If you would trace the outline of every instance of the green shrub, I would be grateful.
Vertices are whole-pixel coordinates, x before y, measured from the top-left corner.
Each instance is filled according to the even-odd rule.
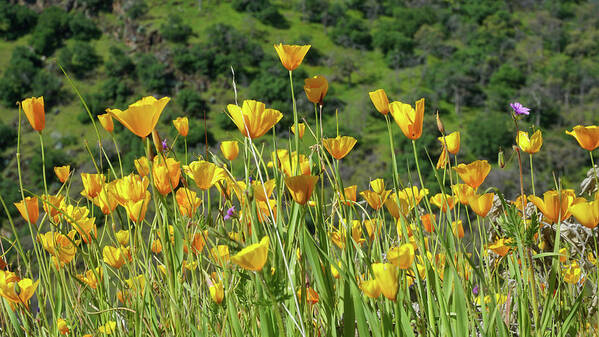
[[[191,117],[198,118],[203,118],[203,114],[208,108],[206,101],[203,100],[198,92],[194,90],[189,88],[184,89],[180,90],[175,99],[176,103],[182,108],[183,112]]]
[[[0,5],[0,37],[9,40],[14,40],[26,34],[35,27],[38,15],[26,6],[15,4],[10,4],[7,2],[2,2]]]
[[[70,47],[66,47],[60,50],[58,57],[58,60],[64,69],[79,78],[82,78],[90,74],[97,66],[101,64],[102,60],[90,43],[81,41],[74,41]]]
[[[138,57],[138,61],[136,67],[137,76],[147,91],[163,94],[168,94],[172,88],[173,82],[172,74],[168,72],[167,65],[162,63],[152,54],[143,54]]]
[[[20,100],[31,90],[31,86],[42,64],[38,56],[28,48],[23,46],[18,46],[13,51],[8,66],[5,70],[2,78],[0,78],[0,99],[5,106],[14,107],[15,102]]]
[[[69,96],[62,90],[62,83],[61,78],[55,73],[51,73],[45,69],[36,74],[33,81],[31,91],[32,89],[32,96],[44,96],[44,102],[46,107],[50,107],[57,104],[67,104]]]
[[[134,20],[139,18],[146,14],[149,8],[148,7],[146,3],[142,0],[136,0],[128,2],[127,3],[125,7],[125,12],[129,18],[133,19]]]
[[[160,31],[162,35],[166,39],[172,42],[182,43],[186,43],[189,38],[193,33],[191,26],[185,24],[180,16],[176,15],[171,15],[166,24],[164,24],[160,27]]]
[[[76,13],[72,14],[69,20],[69,28],[71,32],[73,38],[84,41],[88,41],[94,39],[99,39],[102,33],[94,21],[90,19],[82,13]]]
[[[49,56],[62,45],[64,39],[66,39],[70,36],[69,21],[69,14],[60,7],[52,6],[45,9],[40,15],[35,28],[30,39],[30,44],[38,54]]]
[[[372,38],[365,22],[359,19],[351,17],[346,17],[341,19],[340,19],[330,33],[331,39],[337,44],[346,47],[358,49],[371,49]]]
[[[106,73],[112,77],[120,78],[126,76],[135,77],[135,65],[133,61],[127,54],[125,51],[115,46],[111,46],[109,49],[109,57],[105,64]]]

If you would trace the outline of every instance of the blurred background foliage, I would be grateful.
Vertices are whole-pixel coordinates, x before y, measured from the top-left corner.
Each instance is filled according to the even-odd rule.
[[[96,139],[87,113],[59,68],[67,70],[95,116],[109,107],[123,108],[144,95],[172,96],[157,129],[172,143],[176,134],[170,121],[180,115],[190,116],[190,154],[204,154],[206,139],[210,150],[217,153],[219,141],[241,137],[224,112],[226,105],[235,102],[231,67],[235,73],[239,103],[244,99],[257,99],[283,112],[285,117],[276,129],[284,147],[292,120],[289,83],[286,71],[280,64],[272,45],[279,42],[312,45],[303,65],[294,72],[294,86],[301,118],[313,123],[315,112],[303,93],[303,79],[320,73],[330,81],[324,109],[325,136],[336,136],[335,110],[339,111],[340,133],[358,138],[358,146],[344,162],[342,176],[365,190],[370,179],[385,177],[390,183],[389,149],[384,118],[374,110],[367,92],[384,87],[391,99],[411,103],[423,96],[427,99],[424,135],[418,142],[424,176],[434,180],[428,158],[435,163],[440,151],[433,115],[438,109],[448,132],[462,131],[462,147],[458,160],[487,159],[494,163],[501,147],[511,159],[514,127],[508,113],[510,101],[519,101],[533,110],[523,123],[524,129],[542,128],[546,142],[535,160],[537,192],[553,187],[555,176],[572,187],[583,178],[589,157],[563,131],[577,124],[598,123],[599,85],[599,3],[595,1],[504,1],[302,0],[286,1],[264,0],[211,1],[207,0],[53,0],[41,1],[12,0],[0,2],[0,191],[13,213],[12,203],[19,195],[14,183],[16,176],[16,128],[19,120],[15,102],[27,97],[43,95],[46,102],[47,169],[51,177],[52,165],[69,163],[78,173],[91,170],[81,143],[88,142],[90,151],[97,153]],[[23,151],[26,186],[39,189],[41,178],[37,137],[24,123]],[[504,169],[494,168],[486,184],[497,187],[511,197],[518,192],[517,164],[512,158]],[[410,144],[394,126],[397,156],[404,184],[415,169]],[[143,149],[132,135],[117,124],[115,133],[128,167]],[[109,137],[105,137],[107,155],[114,156]]]

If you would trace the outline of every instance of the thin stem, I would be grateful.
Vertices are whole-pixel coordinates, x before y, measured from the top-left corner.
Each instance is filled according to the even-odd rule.
[[[294,136],[296,152],[297,152],[297,162],[296,167],[292,170],[296,174],[300,174],[300,161],[299,138],[299,132],[298,117],[295,98],[294,96],[294,92],[292,75],[292,71],[289,71],[289,76],[291,91],[293,107],[293,112],[295,131]]]
[[[533,158],[532,154],[529,155],[530,167],[531,180],[532,190],[532,194],[535,195],[536,195],[535,190],[534,176],[533,163]]]

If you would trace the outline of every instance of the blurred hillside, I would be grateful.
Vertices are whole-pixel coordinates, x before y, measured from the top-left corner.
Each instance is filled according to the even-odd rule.
[[[239,137],[239,133],[223,111],[227,104],[235,103],[231,67],[235,73],[239,99],[258,99],[286,114],[276,129],[283,145],[288,136],[292,112],[288,75],[277,59],[273,43],[312,44],[303,65],[294,72],[294,85],[301,117],[312,123],[315,111],[303,94],[303,79],[322,73],[329,81],[330,90],[324,106],[326,136],[336,135],[335,112],[338,108],[341,134],[357,137],[358,145],[342,165],[344,177],[365,189],[370,178],[384,177],[390,182],[389,149],[384,118],[374,110],[367,92],[384,87],[391,99],[411,103],[423,96],[427,101],[424,136],[417,142],[426,172],[432,180],[426,150],[435,163],[440,151],[433,114],[438,109],[448,132],[462,131],[462,146],[458,160],[486,159],[495,163],[500,146],[510,158],[514,127],[508,112],[510,101],[518,101],[531,108],[531,115],[524,120],[524,126],[543,129],[545,144],[534,160],[537,192],[554,186],[553,172],[566,186],[575,187],[588,167],[588,156],[564,130],[575,125],[598,123],[599,102],[599,3],[595,1],[502,1],[299,0],[295,1],[251,0],[214,1],[204,0],[57,0],[17,1],[0,2],[0,191],[11,212],[17,212],[11,203],[21,197],[16,187],[16,130],[18,115],[15,102],[27,97],[44,95],[48,120],[45,131],[48,177],[58,186],[51,167],[68,163],[80,173],[92,171],[85,141],[96,158],[101,158],[88,114],[58,65],[64,67],[95,116],[109,107],[124,108],[144,95],[172,96],[157,129],[171,142],[177,135],[170,120],[182,115],[190,117],[189,143],[194,155],[205,153],[205,139],[214,153],[219,141]],[[39,193],[41,177],[38,139],[27,123],[23,122],[23,152],[25,185]],[[518,190],[517,165],[513,159],[505,169],[494,168],[487,182],[512,196]],[[133,160],[143,154],[139,140],[117,124],[115,133],[129,171]],[[408,169],[415,171],[410,143],[395,129],[398,164],[408,182]],[[107,155],[115,158],[112,141],[102,129]]]

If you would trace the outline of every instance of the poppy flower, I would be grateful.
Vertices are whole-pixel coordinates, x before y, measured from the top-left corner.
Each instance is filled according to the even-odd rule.
[[[573,136],[578,142],[581,147],[586,150],[591,151],[595,150],[599,145],[599,126],[586,126],[576,125],[572,131],[566,131],[566,134]]]
[[[112,115],[116,119],[128,129],[136,135],[142,138],[147,137],[155,127],[164,108],[171,98],[167,97],[164,97],[159,100],[151,96],[147,96],[130,105],[126,110],[122,111],[118,109],[112,109],[108,108],[106,111]]]
[[[152,169],[154,184],[156,188],[160,194],[165,195],[171,192],[175,188],[179,185],[180,178],[181,174],[180,163],[173,158],[166,158],[166,160],[160,156],[155,156],[153,162]]]
[[[572,205],[569,210],[572,214],[578,221],[582,225],[588,228],[592,229],[596,227],[599,223],[599,201],[598,199],[588,202],[582,202]]]
[[[482,195],[474,194],[469,200],[469,204],[472,209],[475,213],[481,217],[485,217],[493,206],[494,193],[487,193]]]
[[[345,157],[353,148],[357,142],[355,138],[348,136],[338,136],[335,138],[331,138],[323,139],[322,141],[325,148],[334,158],[339,160]]]
[[[107,132],[112,133],[114,129],[114,124],[112,118],[112,117],[109,113],[105,113],[105,114],[98,115],[98,118],[102,126]]]
[[[176,200],[181,214],[191,218],[201,203],[201,199],[197,197],[197,193],[185,187],[180,187],[177,191],[175,195]]]
[[[398,290],[399,282],[399,278],[398,267],[390,263],[376,263],[372,265],[372,269],[376,280],[380,287],[383,294],[386,298],[390,300],[395,301]]]
[[[490,164],[485,160],[478,160],[468,164],[460,164],[453,168],[458,174],[462,181],[467,184],[474,189],[477,189],[483,182],[489,173],[491,169]]]
[[[438,139],[441,143],[449,152],[449,153],[454,154],[454,155],[458,153],[460,148],[460,131],[456,131],[452,133],[443,137],[438,137]]]
[[[231,257],[231,261],[237,264],[243,268],[247,270],[257,271],[261,271],[267,260],[269,244],[270,241],[268,236],[264,236],[259,243],[251,245],[243,249],[235,255]]]
[[[389,106],[391,114],[405,136],[410,139],[416,140],[422,136],[422,128],[425,100],[423,98],[416,102],[416,108],[413,108],[411,105],[396,101],[391,103]]]
[[[179,117],[172,121],[172,122],[178,132],[182,137],[186,137],[187,136],[189,131],[188,118],[186,117]]]
[[[503,257],[504,256],[508,253],[511,247],[508,245],[510,241],[510,239],[501,238],[496,241],[487,247],[495,253]]]
[[[104,184],[106,177],[102,174],[97,174],[81,173],[81,177],[84,189],[82,193],[85,197],[91,199],[97,196],[101,191]]]
[[[318,75],[311,78],[305,79],[305,83],[304,88],[306,95],[309,101],[313,103],[323,105],[323,100],[327,93],[328,89],[328,83],[325,77],[321,75]]]
[[[542,135],[540,130],[536,130],[530,138],[528,132],[518,131],[517,143],[520,148],[525,152],[532,154],[538,153],[543,143]]]
[[[25,199],[19,202],[14,203],[23,218],[30,223],[36,223],[38,219],[39,215],[39,205],[37,197],[25,197]]]
[[[254,139],[262,136],[268,132],[274,125],[278,123],[283,116],[282,113],[277,110],[271,109],[266,109],[264,103],[253,100],[244,100],[242,107],[230,103],[227,107],[232,120],[242,134],[247,137]]]
[[[43,96],[39,97],[32,97],[25,100],[21,102],[21,106],[30,124],[35,131],[41,132],[45,127],[45,115],[44,100]]]
[[[367,280],[360,283],[359,286],[363,293],[367,296],[371,298],[378,298],[381,294],[382,290],[379,284],[376,280]]]
[[[310,198],[313,192],[315,185],[318,180],[318,176],[306,175],[301,175],[293,177],[285,177],[285,184],[287,188],[291,194],[294,201],[301,205],[305,205]]]
[[[184,166],[184,170],[187,175],[192,178],[198,187],[203,190],[207,190],[211,188],[214,184],[226,178],[225,170],[210,162],[199,160],[201,161],[195,161],[186,166]]]
[[[299,132],[299,138],[302,139],[304,135],[306,126],[305,125],[304,123],[298,123],[297,128]],[[291,133],[295,135],[296,130],[296,126],[297,125],[293,124],[290,129]]]
[[[226,159],[231,161],[235,160],[238,156],[239,152],[239,147],[238,142],[233,140],[234,141],[223,141],[220,146],[220,148],[221,152]]]
[[[411,265],[415,257],[414,252],[414,248],[412,244],[407,243],[397,247],[393,247],[388,250],[387,255],[388,260],[394,265],[402,269],[408,269]]]
[[[384,115],[388,114],[390,110],[389,106],[389,102],[386,93],[383,89],[378,89],[370,93],[369,91],[369,94],[370,98],[377,111]]]
[[[311,45],[285,45],[280,43],[273,45],[276,51],[282,64],[287,70],[292,71],[296,69],[301,64]]]
[[[64,183],[68,178],[70,174],[70,165],[68,165],[64,166],[54,167],[54,171],[57,177],[61,183]]]
[[[560,222],[569,218],[571,215],[570,211],[572,206],[586,201],[582,198],[577,198],[573,190],[569,189],[559,191],[552,190],[548,191],[543,194],[543,199],[534,195],[527,198],[543,213],[545,220],[552,224]]]

